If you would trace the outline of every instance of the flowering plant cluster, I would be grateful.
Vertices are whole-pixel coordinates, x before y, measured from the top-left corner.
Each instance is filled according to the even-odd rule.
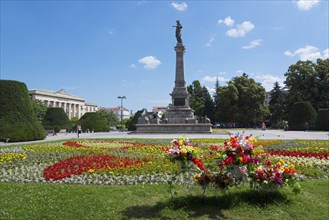
[[[300,178],[327,178],[329,171],[329,141],[291,141],[269,140],[257,140],[251,136],[247,137],[239,135],[233,136],[224,144],[219,145],[219,140],[213,139],[201,139],[190,141],[185,137],[175,140],[168,149],[166,140],[144,140],[126,141],[110,139],[104,140],[85,140],[71,141],[62,143],[58,142],[18,145],[0,148],[0,182],[29,182],[116,185],[147,184],[165,184],[173,182],[173,177],[177,175],[174,184],[196,183],[207,189],[211,188],[224,189],[249,180],[253,188],[264,189],[286,186],[293,186],[297,176],[296,172],[301,173]],[[190,173],[183,172],[181,176],[177,174],[183,168],[188,168]],[[179,161],[180,166],[169,161]]]
[[[282,159],[278,161],[273,161],[269,159],[268,155],[261,146],[255,146],[256,138],[252,137],[252,135],[246,136],[242,133],[241,135],[230,136],[230,140],[219,146],[211,146],[210,149],[215,156],[212,162],[214,165],[209,168],[203,164],[196,154],[193,155],[190,151],[186,151],[186,145],[184,145],[184,138],[179,141],[174,140],[172,148],[165,150],[172,161],[179,160],[179,161],[184,160],[190,161],[197,166],[200,172],[193,175],[193,180],[204,188],[209,187],[213,187],[217,189],[225,190],[230,186],[234,186],[244,182],[250,182],[251,187],[254,189],[271,189],[279,187],[288,186],[292,187],[294,191],[298,192],[299,186],[297,182],[298,174],[294,169],[294,165],[286,163]],[[212,168],[217,166],[218,170],[213,170]],[[194,162],[198,160],[198,164]]]
[[[201,170],[205,170],[204,164],[196,157],[196,149],[193,145],[192,147],[189,139],[188,139],[183,136],[178,139],[178,140],[174,139],[172,142],[172,147],[165,150],[166,153],[168,158],[173,162],[178,161],[183,169],[187,168],[191,165],[190,161],[191,162],[196,165]]]

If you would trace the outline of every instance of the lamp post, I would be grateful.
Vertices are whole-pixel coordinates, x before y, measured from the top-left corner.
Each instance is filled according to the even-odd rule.
[[[123,113],[123,99],[126,99],[126,96],[118,96],[118,99],[121,99],[121,108],[120,106],[121,114],[121,118],[120,116],[121,120],[121,129],[124,127],[122,127]]]

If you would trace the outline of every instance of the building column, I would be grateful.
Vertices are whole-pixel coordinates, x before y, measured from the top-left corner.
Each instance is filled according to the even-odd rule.
[[[80,106],[78,103],[76,106],[76,117],[80,118]]]

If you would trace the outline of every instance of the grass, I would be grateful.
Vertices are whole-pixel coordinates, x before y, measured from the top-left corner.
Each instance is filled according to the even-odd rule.
[[[169,185],[152,185],[118,186],[83,185],[48,184],[28,183],[0,183],[0,219],[71,219],[152,219],[235,219],[328,219],[329,213],[329,179],[320,179],[316,180],[309,180],[301,183],[303,190],[300,194],[295,195],[289,190],[284,189],[278,192],[261,193],[250,191],[247,186],[231,189],[225,194],[220,194],[218,198],[211,195],[204,197],[193,197],[189,196],[176,198],[170,198]]]

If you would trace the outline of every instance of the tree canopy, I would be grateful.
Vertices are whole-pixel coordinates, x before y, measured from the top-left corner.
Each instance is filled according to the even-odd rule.
[[[32,108],[39,122],[42,123],[42,121],[47,111],[48,107],[48,106],[41,101],[36,99],[32,99],[31,102]]]
[[[213,122],[214,122],[214,118],[215,106],[214,102],[208,90],[205,86],[201,87],[200,81],[196,80],[192,82],[192,84],[187,87],[188,93],[189,91],[190,96],[189,100],[190,106],[194,111],[195,116],[202,118],[206,116]]]
[[[229,81],[227,86],[221,86],[217,89],[216,93],[218,106],[217,105],[218,112],[216,112],[217,120],[221,122],[234,122],[238,124],[243,127],[253,124],[255,119],[262,120],[269,115],[268,107],[264,105],[265,93],[265,89],[258,83],[253,79],[248,77],[248,75],[244,73],[241,77],[235,77]]]
[[[318,59],[316,63],[309,60],[307,61],[298,61],[297,63],[290,66],[285,74],[286,79],[285,82],[285,86],[288,91],[286,98],[288,105],[286,110],[289,111],[296,102],[309,101],[315,109],[315,110],[319,110],[321,108],[329,108],[329,59],[321,60],[323,59]]]

